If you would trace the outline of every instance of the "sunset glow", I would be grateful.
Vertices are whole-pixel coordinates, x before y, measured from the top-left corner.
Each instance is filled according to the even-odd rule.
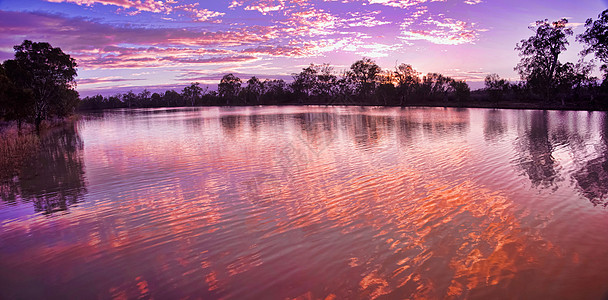
[[[515,43],[533,34],[527,27],[534,21],[546,18],[550,20],[567,17],[576,34],[581,33],[586,18],[594,18],[608,6],[600,0],[580,2],[569,1],[409,0],[246,0],[199,2],[188,0],[38,0],[4,1],[0,3],[0,60],[10,59],[13,55],[12,47],[25,39],[48,42],[76,58],[79,67],[78,90],[82,95],[109,94],[129,90],[181,88],[193,81],[216,86],[223,74],[232,73],[244,79],[249,77],[291,79],[291,75],[311,63],[330,63],[338,73],[348,68],[352,62],[363,57],[372,57],[383,69],[392,69],[399,63],[408,63],[421,72],[436,72],[467,81],[473,89],[480,87],[486,74],[495,73],[512,80],[519,79],[513,68],[520,59],[514,49]],[[563,61],[577,61],[580,47],[571,36],[569,49],[563,56]]]

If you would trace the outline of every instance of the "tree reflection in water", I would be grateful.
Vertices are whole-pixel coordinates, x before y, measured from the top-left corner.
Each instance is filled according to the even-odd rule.
[[[586,162],[581,168],[574,172],[572,176],[576,181],[582,195],[595,205],[608,206],[608,124],[608,114],[604,116],[602,128],[600,151],[598,149],[599,156]]]
[[[41,137],[40,150],[25,164],[17,171],[18,175],[11,179],[2,182],[2,199],[9,202],[23,201],[32,203],[36,212],[47,214],[63,211],[67,211],[69,207],[81,201],[86,191],[85,175],[82,156],[83,142],[76,128],[76,124],[71,124],[64,127],[55,129]]]
[[[516,142],[516,149],[519,156],[515,162],[516,166],[523,171],[523,175],[528,177],[534,187],[548,188],[552,187],[553,190],[557,190],[556,182],[561,180],[557,170],[559,166],[553,156],[554,147],[549,139],[549,133],[548,116],[546,111],[534,111],[530,113],[530,124],[524,124],[525,132],[519,134],[519,138]],[[521,120],[528,120],[528,113],[519,115]]]
[[[484,130],[483,132],[485,141],[496,142],[498,141],[506,134],[508,126],[507,122],[504,118],[502,110],[496,109],[486,110],[485,115]]]

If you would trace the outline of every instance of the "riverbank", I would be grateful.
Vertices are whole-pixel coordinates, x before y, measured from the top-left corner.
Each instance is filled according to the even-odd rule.
[[[10,180],[19,173],[19,169],[40,150],[41,142],[41,138],[54,129],[63,126],[68,125],[79,119],[79,115],[74,115],[69,117],[60,119],[46,120],[41,123],[40,132],[36,132],[36,127],[32,124],[22,124],[20,130],[16,122],[7,122],[0,124],[0,181]]]
[[[603,98],[567,99],[563,101],[544,101],[537,99],[529,99],[510,96],[497,100],[493,100],[486,95],[484,91],[475,91],[465,100],[448,97],[437,99],[422,99],[412,98],[399,101],[394,100],[388,101],[382,101],[378,99],[370,99],[366,101],[359,99],[344,97],[333,99],[296,99],[289,97],[272,101],[228,101],[215,97],[208,97],[192,104],[179,102],[174,103],[152,102],[143,101],[129,106],[115,98],[115,102],[96,105],[90,104],[92,100],[84,101],[78,110],[83,112],[92,111],[99,111],[104,109],[149,108],[192,107],[227,106],[237,107],[242,106],[307,106],[311,105],[318,106],[369,106],[392,107],[446,107],[469,108],[508,109],[566,110],[589,111],[608,111],[608,99]]]

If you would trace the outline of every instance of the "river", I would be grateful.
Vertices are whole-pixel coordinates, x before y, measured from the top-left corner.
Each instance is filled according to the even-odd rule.
[[[77,299],[114,298],[297,299],[600,299],[608,294],[608,115],[603,112],[420,108],[300,107],[211,107],[199,108],[115,110],[86,114],[75,124],[42,137],[40,154],[11,181],[2,183],[0,209],[0,299],[38,298]]]

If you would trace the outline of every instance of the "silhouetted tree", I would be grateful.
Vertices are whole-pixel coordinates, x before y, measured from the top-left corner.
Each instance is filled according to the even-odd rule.
[[[608,80],[608,10],[605,10],[598,15],[598,19],[594,21],[590,18],[585,22],[586,31],[578,36],[577,35],[577,40],[585,43],[585,47],[582,51],[583,56],[594,52],[594,54],[603,64],[600,69],[604,72],[604,81]]]
[[[122,100],[125,104],[128,107],[126,108],[136,107],[137,103],[137,95],[132,91],[127,92],[127,93],[122,95]]]
[[[484,81],[485,85],[484,89],[492,102],[496,104],[504,99],[505,95],[508,93],[510,86],[509,82],[507,80],[503,79],[497,74],[493,73],[495,74],[490,74],[485,77]]]
[[[453,87],[451,86],[452,78],[436,73],[430,73],[423,77],[421,85],[418,92],[422,98],[426,98],[432,100],[440,100],[447,101],[448,97],[448,93],[453,92]]]
[[[566,27],[568,20],[565,18],[551,23],[546,19],[543,21],[537,21],[535,28],[535,35],[518,43],[514,49],[520,52],[521,62],[514,68],[518,72],[523,80],[525,80],[530,88],[539,92],[543,98],[547,100],[556,85],[556,77],[561,63],[558,59],[561,52],[565,51],[566,47],[569,43],[567,37],[573,34],[572,29]],[[529,28],[534,30],[534,26]]]
[[[177,106],[183,106],[184,104],[184,100],[183,96],[179,93],[173,90],[168,90],[164,93],[163,97],[163,101],[167,104],[164,105],[176,107]]]
[[[280,104],[290,99],[287,99],[290,92],[289,88],[286,82],[280,79],[281,80],[268,80],[264,82],[265,92],[261,99],[263,103],[268,104]]]
[[[313,94],[317,79],[317,70],[316,65],[312,64],[305,68],[299,73],[292,76],[294,80],[291,86],[298,99],[301,104],[304,99],[308,99]]]
[[[151,107],[151,92],[146,89],[145,89],[137,95],[137,107]]]
[[[77,74],[77,65],[74,59],[60,49],[43,42],[38,43],[25,40],[22,44],[14,47],[16,59],[4,61],[4,68],[7,76],[17,88],[31,91],[34,101],[33,110],[31,114],[38,130],[42,120],[54,115],[63,116],[71,113],[78,102],[78,95],[74,88],[76,84],[74,80]]]
[[[406,103],[415,92],[419,85],[421,81],[420,77],[418,72],[414,70],[412,66],[408,64],[401,64],[396,67],[395,74],[395,78],[398,85],[399,105],[402,106]]]
[[[323,64],[317,67],[317,79],[315,87],[314,92],[321,100],[328,101],[332,98],[336,96],[337,90],[337,77],[334,72],[334,68],[327,64]]]
[[[151,104],[154,107],[162,107],[164,103],[163,104],[163,100],[161,94],[155,92],[153,92],[150,98]]]
[[[32,91],[17,88],[13,82],[5,75],[4,68],[0,64],[0,118],[4,118],[6,120],[17,120],[19,131],[21,128],[21,123],[29,119],[34,107],[34,99]]]
[[[259,105],[260,103],[260,98],[261,96],[264,92],[264,83],[260,81],[257,77],[254,76],[247,81],[247,86],[245,89],[245,96],[246,100],[245,101],[246,103]]]
[[[581,60],[575,64],[569,62],[564,64],[560,64],[556,72],[555,87],[563,106],[566,98],[577,100],[585,90],[587,90],[595,84],[597,78],[591,76],[594,66],[594,65]]]
[[[199,83],[195,83],[191,83],[188,87],[187,85],[182,91],[182,96],[185,101],[187,101],[190,106],[194,106],[197,101],[197,100],[201,99],[202,96],[204,92],[203,88],[201,88]]]
[[[377,78],[381,71],[381,69],[374,61],[369,58],[364,58],[357,61],[351,65],[350,70],[347,75],[352,81],[355,85],[357,91],[359,95],[364,96],[368,95],[372,93],[376,87],[377,82]]]
[[[226,105],[230,105],[230,100],[235,99],[239,93],[241,88],[241,80],[237,77],[232,74],[228,74],[223,76],[218,87],[218,92],[219,96],[225,99]]]
[[[469,100],[470,96],[470,88],[466,82],[467,81],[461,80],[451,80],[450,82],[450,86],[454,93],[455,98],[459,101],[465,101]]]

